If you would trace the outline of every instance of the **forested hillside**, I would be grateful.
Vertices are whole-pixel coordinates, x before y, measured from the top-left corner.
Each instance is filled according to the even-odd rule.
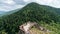
[[[60,15],[57,14],[56,11],[52,10],[51,9],[50,7],[50,11],[47,7],[49,6],[46,7],[42,5],[40,5],[36,3],[29,3],[31,4],[27,4],[26,6],[14,13],[9,15],[2,16],[2,18],[0,18],[0,34],[5,34],[3,33],[11,34],[15,34],[19,31],[19,27],[17,27],[25,22],[30,21],[38,22],[37,23],[52,31],[55,31],[53,32],[59,34],[60,32],[60,24],[59,26],[60,22]]]

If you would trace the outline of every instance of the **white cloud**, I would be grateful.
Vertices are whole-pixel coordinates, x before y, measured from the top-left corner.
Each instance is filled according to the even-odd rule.
[[[25,6],[26,5],[16,5],[15,7],[17,8],[21,8]]]
[[[2,10],[7,11],[8,11],[9,8],[12,8],[7,6],[3,5],[5,6],[0,6],[0,11],[4,11]]]
[[[30,2],[34,2],[44,5],[52,6],[53,7],[60,8],[60,0],[25,0],[23,1],[29,3]]]
[[[22,8],[23,6],[27,4],[27,3],[30,3],[30,2],[35,2],[43,5],[49,5],[49,6],[52,6],[57,8],[60,8],[60,0],[23,0],[22,2],[25,2],[26,4],[23,5],[20,5],[23,4],[23,3],[20,4],[19,6],[17,3],[15,2],[19,0],[14,1],[14,0],[0,0],[0,11],[3,11],[4,10],[5,11],[13,10],[18,8]],[[20,2],[21,2],[21,1]]]
[[[4,11],[2,10],[7,11],[13,10],[19,8],[21,8],[25,5],[17,5],[13,6],[2,6],[0,7],[0,11]]]
[[[60,8],[60,1],[58,0],[35,0],[35,2],[36,2],[43,5],[48,5],[53,7]]]
[[[6,9],[2,8],[0,8],[0,11],[6,11]]]
[[[2,2],[10,5],[17,4],[12,0],[3,0]]]
[[[4,3],[2,4],[0,4],[0,11],[8,11],[13,10],[18,8],[22,8],[24,5],[20,5],[16,4],[16,2],[12,0],[1,0],[0,3]]]
[[[31,0],[24,0],[24,2],[29,2]]]
[[[7,4],[11,4],[9,5],[14,4],[16,3],[12,0],[7,0],[3,1]]]
[[[52,2],[54,0],[35,0],[37,3],[42,4],[48,4]]]
[[[53,1],[48,5],[58,8],[60,8],[60,1],[58,0],[59,1],[55,0]]]
[[[27,3],[34,2],[36,0],[22,0]]]

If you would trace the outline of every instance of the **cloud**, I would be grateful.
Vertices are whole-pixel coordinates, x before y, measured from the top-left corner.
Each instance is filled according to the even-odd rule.
[[[25,0],[14,0],[15,3],[21,5],[25,5],[27,3],[23,1]]]
[[[4,5],[6,6],[1,6],[0,9],[0,11],[4,11],[2,10],[7,11],[13,10],[19,8],[21,8],[25,5],[18,5],[12,6],[8,6]]]
[[[37,0],[22,0],[27,3],[34,2]]]
[[[60,1],[59,0],[55,0],[53,1],[48,5],[58,8],[60,8]]]
[[[29,2],[31,0],[24,0],[24,2]]]
[[[56,8],[60,8],[60,1],[58,0],[35,0],[35,2],[39,3],[39,4],[51,6]]]
[[[40,4],[45,5],[51,6],[56,8],[60,8],[60,0],[25,0],[23,1],[28,3],[31,2],[35,2]]]
[[[13,0],[1,0],[0,2],[11,5],[16,4]]]
[[[7,11],[14,10],[15,9],[24,7],[25,5],[31,2],[35,2],[43,5],[46,5],[58,8],[60,8],[60,0],[0,0],[0,11]]]
[[[11,0],[8,0],[4,1],[4,2],[11,5],[12,3],[12,5],[16,3],[15,2]]]
[[[37,3],[42,4],[48,4],[52,2],[54,0],[36,0]]]
[[[8,11],[13,10],[18,8],[22,8],[24,5],[19,4],[21,5],[17,4],[16,3],[16,2],[12,0],[1,0],[0,3],[0,11]]]

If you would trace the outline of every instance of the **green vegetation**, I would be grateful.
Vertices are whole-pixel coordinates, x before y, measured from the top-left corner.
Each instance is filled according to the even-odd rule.
[[[28,21],[34,21],[41,25],[42,26],[43,26],[48,29],[52,31],[56,34],[60,34],[60,15],[57,14],[55,10],[51,10],[51,8],[51,6],[49,11],[48,9],[50,8],[45,7],[47,6],[40,5],[36,3],[31,3],[29,4],[21,9],[22,10],[19,10],[16,12],[12,14],[3,16],[0,18],[0,34],[6,34],[4,33],[9,34],[16,34],[19,30],[19,26],[24,23]]]
[[[36,28],[32,28],[30,31],[31,33],[36,34],[57,34],[55,32],[51,31],[52,32],[47,32],[39,30]]]

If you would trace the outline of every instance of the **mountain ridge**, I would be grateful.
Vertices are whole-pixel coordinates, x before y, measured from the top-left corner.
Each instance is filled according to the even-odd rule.
[[[21,9],[20,9],[17,11],[13,13],[2,17],[2,19],[0,19],[0,28],[1,26],[0,30],[9,34],[16,34],[19,30],[19,26],[24,23],[28,21],[35,22],[36,22],[40,25],[41,25],[52,31],[54,31],[54,33],[59,33],[60,31],[60,26],[59,28],[60,24],[59,26],[60,22],[60,18],[59,15],[55,12],[56,11],[51,9],[51,7],[49,11],[47,7],[40,6],[39,4],[35,3],[31,3],[29,4],[28,4],[24,7]],[[46,10],[46,8],[47,8],[47,9]],[[58,26],[58,27],[57,28],[57,26]]]
[[[44,7],[44,9],[49,10],[51,10],[55,12],[60,15],[60,8],[56,8],[51,6],[43,5],[38,4],[38,3],[33,2],[26,5],[28,5],[33,4],[31,5],[35,4],[38,5],[42,7]],[[11,14],[15,12],[17,10],[18,11],[24,8],[23,6],[23,8],[19,9],[21,8],[13,10],[12,10],[8,12],[2,12],[5,13],[6,15],[10,13]]]

